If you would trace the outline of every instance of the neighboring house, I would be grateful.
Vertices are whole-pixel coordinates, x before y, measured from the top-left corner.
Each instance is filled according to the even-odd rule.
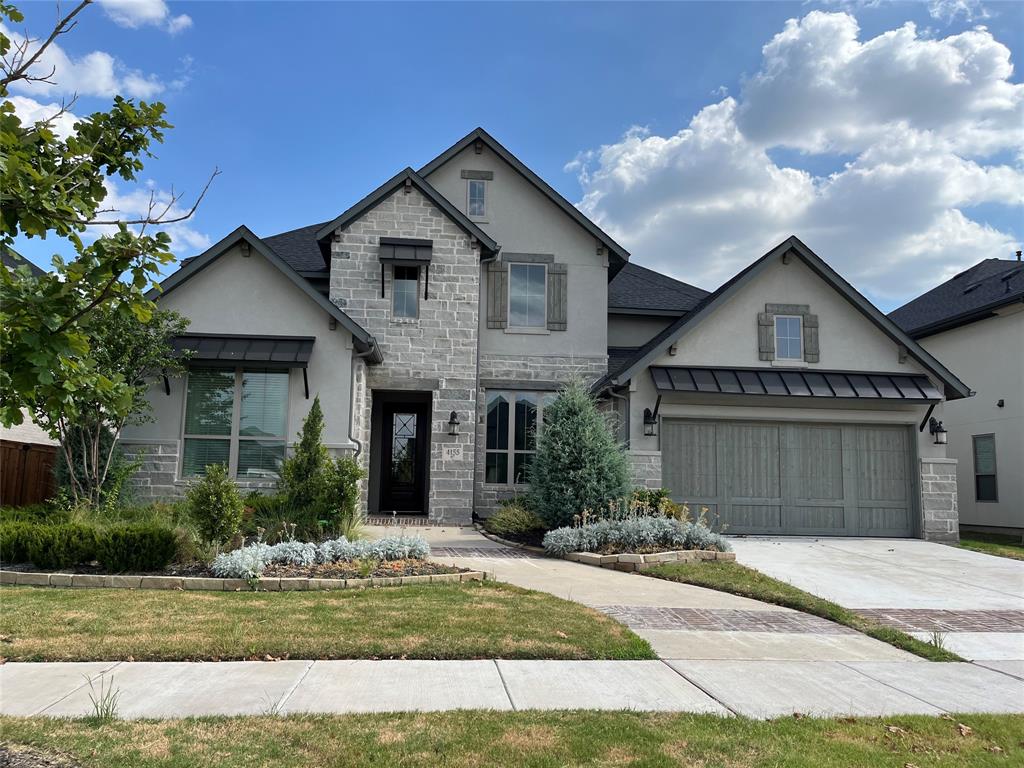
[[[958,460],[960,522],[963,527],[998,532],[1024,533],[1024,267],[1017,252],[1018,260],[986,259],[891,313],[890,318],[933,354],[942,359],[953,371],[968,378],[976,396],[947,405],[943,418],[948,434],[948,453]]]
[[[735,532],[957,537],[954,468],[922,423],[933,405],[968,395],[966,387],[793,237],[712,294],[627,262],[628,253],[483,130],[478,128],[418,171],[407,168],[331,221],[261,239],[242,226],[164,281],[159,303],[191,317],[190,333],[176,343],[193,351],[188,378],[155,382],[152,393],[156,422],[124,430],[123,444],[148,455],[138,485],[152,497],[174,495],[209,462],[225,462],[244,489],[269,486],[316,393],[325,412],[325,441],[333,451],[354,453],[369,471],[363,499],[370,514],[419,513],[441,522],[466,523],[527,488],[524,481],[545,407],[569,378],[582,376],[616,420],[640,484],[669,487],[678,500],[706,506]]]

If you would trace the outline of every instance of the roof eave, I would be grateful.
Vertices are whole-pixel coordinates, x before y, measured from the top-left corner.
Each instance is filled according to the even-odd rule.
[[[629,259],[630,253],[619,244],[552,187],[482,128],[478,127],[425,165],[417,172],[420,176],[425,177],[445,164],[465,149],[478,140],[485,144],[529,182],[537,188],[593,236],[604,244],[615,258],[615,264],[609,264],[610,277],[617,273]]]
[[[977,321],[991,317],[996,310],[1015,304],[1024,303],[1024,295],[1016,294],[963,313],[907,331],[908,335],[916,340],[967,325]]]

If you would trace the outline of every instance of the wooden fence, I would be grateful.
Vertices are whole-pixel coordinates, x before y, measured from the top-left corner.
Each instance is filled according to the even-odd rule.
[[[53,468],[57,453],[57,446],[24,443],[4,440],[0,442],[0,506],[21,506],[43,502],[50,498],[54,492]]]

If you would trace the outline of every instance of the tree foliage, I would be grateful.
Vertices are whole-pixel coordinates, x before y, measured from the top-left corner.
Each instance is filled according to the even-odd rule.
[[[580,380],[574,380],[565,387],[551,405],[546,407],[544,425],[537,438],[537,449],[529,470],[530,505],[549,529],[571,524],[574,517],[589,509],[596,509],[627,494],[630,481],[630,474],[624,449],[617,442],[609,424],[598,410],[593,399]]]
[[[113,317],[148,322],[155,308],[145,294],[157,284],[160,268],[173,262],[168,233],[152,229],[191,217],[205,193],[206,187],[186,215],[170,215],[180,196],[159,203],[151,195],[148,213],[136,219],[120,218],[113,209],[103,207],[111,178],[133,182],[170,125],[165,119],[165,105],[116,97],[110,110],[76,119],[69,135],[59,135],[55,127],[68,108],[66,104],[47,119],[25,125],[16,113],[8,92],[12,83],[41,81],[53,84],[49,74],[38,72],[39,56],[57,37],[70,31],[88,2],[81,2],[60,19],[47,39],[15,41],[0,33],[0,248],[10,248],[16,236],[62,238],[74,256],[70,261],[54,255],[52,271],[35,277],[26,265],[13,269],[0,265],[0,424],[20,424],[24,411],[47,414],[50,425],[62,418],[75,418],[79,403],[102,401],[105,412],[122,416],[132,407],[134,382],[102,366],[92,343],[99,324]],[[0,3],[0,20],[17,23],[24,19],[15,6]],[[88,227],[104,224],[109,232],[93,239]]]

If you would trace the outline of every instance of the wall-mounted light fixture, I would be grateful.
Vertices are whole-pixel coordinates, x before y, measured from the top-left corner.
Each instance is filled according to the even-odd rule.
[[[448,435],[454,436],[458,434],[460,423],[456,411],[452,410],[448,422]]]
[[[650,408],[645,408],[644,411],[643,421],[644,425],[644,436],[656,436],[657,421],[656,417]]]
[[[948,436],[947,430],[944,427],[942,422],[931,416],[929,423],[929,429],[930,433],[934,438],[934,444],[939,445],[943,445],[947,444]]]

